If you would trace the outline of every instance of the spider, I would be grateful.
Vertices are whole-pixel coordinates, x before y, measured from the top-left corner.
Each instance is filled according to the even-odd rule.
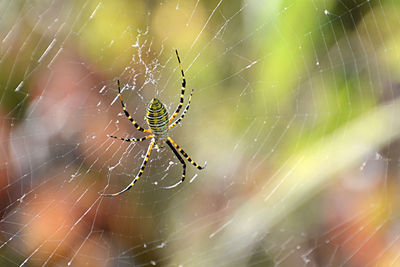
[[[186,90],[186,81],[180,58],[177,50],[175,50],[179,65],[182,77],[182,83],[180,101],[173,115],[168,120],[168,113],[166,108],[162,102],[156,98],[152,99],[147,108],[146,121],[149,129],[145,129],[138,125],[138,124],[131,116],[128,112],[122,98],[119,80],[117,81],[119,96],[124,113],[138,131],[146,133],[150,133],[151,134],[141,138],[124,138],[108,135],[111,138],[113,138],[128,142],[140,142],[148,139],[152,139],[148,147],[146,155],[138,173],[129,185],[124,189],[116,193],[108,194],[100,194],[103,196],[117,196],[131,189],[139,179],[143,173],[151,153],[154,146],[159,147],[165,142],[170,148],[183,166],[182,178],[179,183],[181,183],[185,180],[186,174],[186,164],[185,162],[179,153],[180,153],[193,165],[198,169],[201,170],[206,167],[206,162],[203,167],[194,162],[186,152],[168,135],[168,131],[180,123],[184,117],[189,108],[194,89],[192,89],[189,98],[188,103],[181,115],[178,119],[171,123],[183,107],[185,88]]]

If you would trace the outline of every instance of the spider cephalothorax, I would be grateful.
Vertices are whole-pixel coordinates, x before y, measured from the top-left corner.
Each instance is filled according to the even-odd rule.
[[[119,79],[118,82],[118,87],[119,95],[123,111],[126,116],[136,128],[138,130],[145,133],[150,133],[150,135],[140,138],[124,138],[113,136],[109,136],[109,137],[128,142],[139,142],[151,138],[151,141],[147,151],[146,156],[141,166],[138,174],[126,188],[116,193],[110,194],[100,194],[103,196],[117,196],[129,190],[139,179],[143,173],[153,147],[159,147],[166,143],[170,148],[181,163],[183,167],[182,177],[180,182],[184,182],[186,175],[186,163],[178,152],[178,151],[193,165],[200,170],[204,168],[192,160],[189,156],[172,138],[168,136],[168,131],[179,123],[184,117],[189,108],[191,99],[193,92],[193,88],[189,97],[188,103],[181,115],[175,122],[171,123],[183,107],[185,88],[186,90],[186,82],[181,62],[177,50],[175,50],[179,65],[182,77],[182,86],[181,90],[180,101],[176,110],[170,118],[168,118],[168,111],[162,102],[156,98],[153,98],[149,104],[146,115],[146,121],[150,129],[145,129],[138,125],[128,112],[122,98]]]

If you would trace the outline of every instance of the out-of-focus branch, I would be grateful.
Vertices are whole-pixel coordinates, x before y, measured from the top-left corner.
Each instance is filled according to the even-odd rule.
[[[260,238],[292,211],[319,192],[330,182],[336,178],[335,174],[359,164],[370,154],[397,138],[400,134],[400,99],[397,99],[389,104],[380,106],[352,121],[346,124],[325,138],[316,142],[306,150],[301,151],[290,159],[285,166],[266,186],[250,199],[242,204],[231,217],[226,218],[226,221],[220,224],[225,226],[216,237],[211,239],[205,235],[203,242],[196,247],[201,250],[189,255],[203,255],[203,258],[193,259],[188,259],[191,263],[195,262],[201,267],[206,261],[208,266],[218,266],[222,263],[227,263],[234,259],[235,265],[244,267],[253,247]],[[213,248],[213,253],[206,252]]]

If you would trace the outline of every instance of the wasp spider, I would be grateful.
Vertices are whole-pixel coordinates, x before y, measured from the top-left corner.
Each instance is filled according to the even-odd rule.
[[[179,153],[180,153],[193,165],[200,170],[205,168],[206,164],[202,167],[192,160],[188,154],[168,135],[168,131],[181,122],[189,108],[191,99],[194,90],[192,89],[187,105],[179,118],[172,123],[174,119],[183,107],[185,88],[186,90],[186,82],[180,58],[177,50],[175,50],[179,65],[182,77],[182,83],[180,101],[173,115],[168,120],[168,113],[166,108],[160,100],[153,98],[149,104],[147,109],[146,120],[149,129],[145,129],[138,125],[138,124],[130,115],[127,110],[121,95],[120,83],[118,79],[118,88],[121,104],[125,115],[131,122],[137,130],[146,133],[150,133],[150,135],[140,138],[123,138],[109,135],[110,138],[113,138],[128,142],[138,142],[151,139],[146,155],[138,173],[129,185],[124,189],[116,193],[110,194],[100,194],[103,196],[117,196],[131,189],[139,179],[143,173],[151,153],[154,146],[161,146],[165,142],[170,148],[181,163],[183,167],[182,177],[179,183],[181,183],[185,180],[186,172],[186,164],[185,162]]]

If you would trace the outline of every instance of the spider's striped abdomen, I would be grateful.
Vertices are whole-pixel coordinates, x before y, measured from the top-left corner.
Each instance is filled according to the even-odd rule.
[[[148,125],[156,137],[163,137],[167,135],[168,129],[168,125],[169,121],[167,109],[165,107],[158,99],[154,98],[153,98],[148,107],[147,110],[146,120]]]

